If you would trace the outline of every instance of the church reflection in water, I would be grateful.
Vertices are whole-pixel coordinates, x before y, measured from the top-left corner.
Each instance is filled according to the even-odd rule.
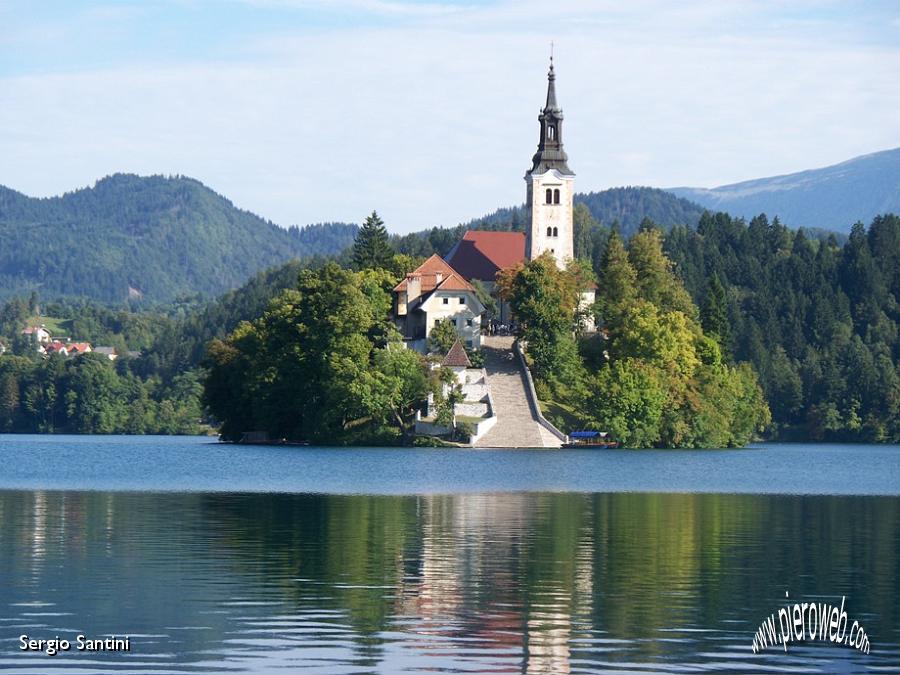
[[[890,498],[645,494],[473,494],[399,497],[229,494],[168,494],[0,491],[0,564],[5,580],[0,592],[4,623],[11,632],[44,635],[68,631],[137,635],[132,655],[105,655],[101,660],[105,670],[164,663],[169,671],[328,666],[358,672],[402,669],[542,673],[666,669],[686,664],[712,671],[792,663],[783,653],[750,658],[748,643],[760,620],[779,606],[787,584],[793,597],[846,595],[856,614],[865,616],[867,633],[880,638],[878,653],[865,658],[842,650],[841,659],[870,659],[863,666],[897,663],[897,567],[900,536],[900,500]],[[10,642],[2,647],[1,662],[15,670],[19,658]],[[803,658],[836,658],[834,650],[824,647]]]

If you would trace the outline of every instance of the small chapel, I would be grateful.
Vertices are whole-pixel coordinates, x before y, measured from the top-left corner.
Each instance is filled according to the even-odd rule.
[[[536,258],[549,250],[559,267],[564,269],[574,254],[573,207],[575,173],[570,169],[562,138],[563,113],[557,101],[554,65],[551,55],[545,104],[538,116],[540,131],[538,147],[524,176],[526,184],[526,232],[467,231],[463,237],[443,258],[435,254],[394,287],[394,317],[409,346],[423,352],[427,351],[427,337],[439,321],[453,321],[467,349],[477,349],[481,347],[483,305],[479,300],[472,282],[477,281],[494,296],[497,273],[504,269]],[[509,324],[511,319],[507,303],[498,302],[500,323]],[[582,304],[593,304],[594,289],[582,295]]]

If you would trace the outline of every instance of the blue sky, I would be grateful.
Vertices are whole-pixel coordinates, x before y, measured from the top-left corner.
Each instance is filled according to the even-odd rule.
[[[628,1],[405,2],[398,0],[193,0],[0,2],[0,183],[37,197],[78,189],[116,171],[194,176],[242,206],[283,225],[339,220],[359,222],[374,207],[395,232],[454,224],[524,200],[523,175],[537,141],[537,113],[544,97],[549,42],[555,41],[559,100],[566,114],[565,140],[580,191],[624,185],[710,186],[830,164],[855,156],[900,145],[900,2],[797,0],[770,2],[635,0]]]

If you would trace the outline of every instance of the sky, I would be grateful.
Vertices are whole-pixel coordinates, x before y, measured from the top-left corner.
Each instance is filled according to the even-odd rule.
[[[468,2],[460,0],[65,0],[40,2],[0,0],[0,184],[33,196],[52,196],[84,187],[111,173],[178,174],[197,178],[238,205],[284,226],[333,221],[360,222],[375,208],[394,233],[455,224],[525,201],[524,175],[538,141],[537,115],[544,101],[550,42],[554,43],[558,100],[565,113],[563,138],[579,192],[628,185],[708,187],[828,165],[863,154],[900,146],[900,2],[807,0],[753,1],[589,0]]]

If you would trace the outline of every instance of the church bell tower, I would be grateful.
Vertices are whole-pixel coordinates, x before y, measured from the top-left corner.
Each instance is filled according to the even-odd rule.
[[[553,59],[551,54],[546,103],[538,117],[540,124],[540,138],[537,151],[532,159],[532,166],[525,174],[527,189],[526,206],[527,210],[526,259],[532,260],[547,251],[551,251],[559,267],[564,268],[569,260],[574,257],[573,214],[574,174],[568,166],[566,153],[563,149],[562,136],[563,114],[557,103]]]

